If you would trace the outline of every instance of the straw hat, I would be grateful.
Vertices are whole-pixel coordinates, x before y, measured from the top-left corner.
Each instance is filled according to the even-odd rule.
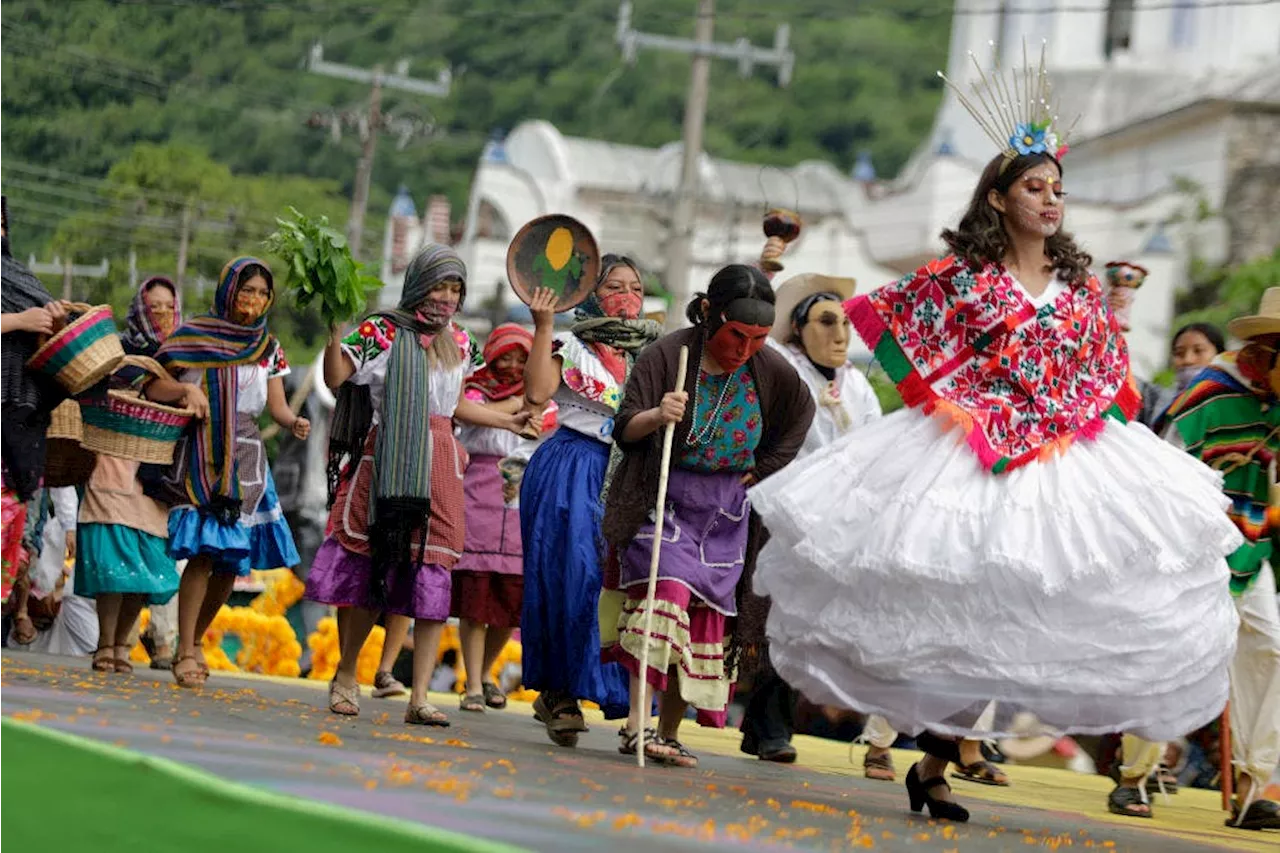
[[[1027,761],[1035,759],[1051,750],[1059,740],[1060,736],[1043,726],[1035,715],[1028,712],[1017,712],[1011,721],[1010,728],[1013,737],[1002,739],[998,742],[1000,753],[1016,761]]]
[[[1262,296],[1258,314],[1233,319],[1228,325],[1228,330],[1231,335],[1241,340],[1245,340],[1269,334],[1280,334],[1280,287],[1271,287],[1266,290]]]
[[[856,289],[856,279],[850,278],[834,277],[816,274],[803,274],[789,279],[776,289],[775,320],[770,336],[783,344],[791,337],[791,315],[796,306],[810,295],[822,292],[831,292],[837,294],[842,301],[851,298]]]

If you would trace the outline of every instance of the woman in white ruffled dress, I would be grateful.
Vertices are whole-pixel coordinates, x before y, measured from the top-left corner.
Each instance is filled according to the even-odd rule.
[[[758,559],[755,592],[773,597],[768,626],[772,662],[782,677],[813,701],[881,715],[900,731],[915,733],[927,756],[906,777],[913,811],[928,805],[934,818],[968,820],[943,778],[948,762],[958,760],[956,737],[1005,735],[1014,714],[1028,710],[1055,729],[1087,733],[1142,730],[1156,740],[1192,730],[1218,715],[1227,699],[1227,671],[1236,629],[1224,558],[1238,543],[1212,470],[1163,443],[1133,419],[1140,404],[1122,338],[1084,254],[1061,229],[1065,198],[1060,161],[1051,153],[1013,153],[988,164],[960,226],[942,234],[953,254],[844,306],[854,326],[903,394],[906,407],[794,463],[749,493],[773,537]],[[999,703],[993,733],[974,731],[976,718],[993,698]]]

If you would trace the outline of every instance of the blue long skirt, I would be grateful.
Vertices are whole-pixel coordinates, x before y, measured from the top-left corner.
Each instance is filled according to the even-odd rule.
[[[563,426],[545,441],[533,455],[523,475],[520,494],[520,521],[523,544],[524,592],[521,626],[523,681],[526,687],[540,691],[553,690],[598,703],[609,720],[627,716],[629,708],[629,675],[620,663],[602,664],[598,606],[602,585],[602,490],[609,457],[609,446]]]

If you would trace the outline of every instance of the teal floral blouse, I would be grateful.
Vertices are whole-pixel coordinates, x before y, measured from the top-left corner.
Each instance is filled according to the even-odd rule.
[[[754,380],[745,366],[730,374],[712,375],[700,371],[689,439],[678,451],[677,464],[683,469],[703,472],[750,471],[755,467],[755,450],[763,436],[761,410]]]

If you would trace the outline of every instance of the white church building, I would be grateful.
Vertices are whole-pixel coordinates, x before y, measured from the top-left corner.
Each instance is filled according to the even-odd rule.
[[[1174,299],[1193,254],[1211,263],[1246,260],[1280,244],[1280,15],[1280,3],[1230,6],[1195,1],[1121,0],[1075,7],[1053,0],[957,0],[946,72],[957,83],[975,75],[968,52],[989,66],[995,49],[1007,64],[1021,61],[1023,40],[1035,54],[1044,43],[1062,117],[1080,115],[1064,165],[1070,198],[1066,225],[1095,259],[1099,273],[1108,260],[1134,260],[1152,271],[1135,304],[1130,344],[1138,374],[1147,377],[1165,366]],[[948,89],[929,137],[895,179],[877,182],[863,163],[848,176],[827,162],[802,162],[786,170],[702,156],[690,281],[696,285],[725,263],[755,260],[763,244],[762,217],[768,206],[796,208],[804,221],[802,235],[787,251],[780,279],[803,271],[852,276],[863,290],[893,279],[942,252],[939,232],[959,219],[984,163],[996,152]],[[661,276],[681,161],[680,141],[655,149],[564,136],[546,121],[527,121],[487,146],[477,169],[458,248],[467,266],[474,299],[505,291],[505,252],[510,239],[524,222],[547,213],[568,213],[587,224],[605,251],[631,255],[648,271]]]

